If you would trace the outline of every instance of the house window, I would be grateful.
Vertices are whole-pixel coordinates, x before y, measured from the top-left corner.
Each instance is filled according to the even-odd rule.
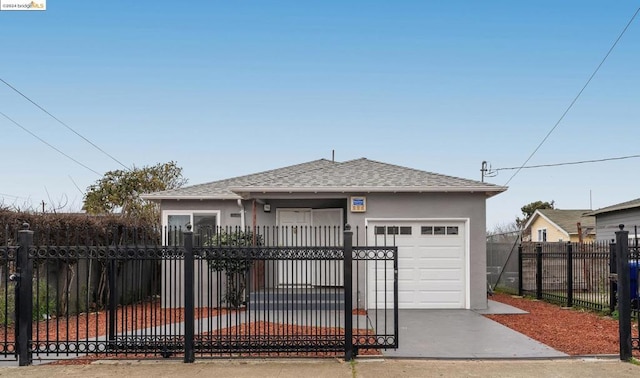
[[[459,231],[457,226],[449,226],[451,227],[447,227],[447,235],[458,235],[458,233]]]
[[[375,235],[412,235],[412,226],[401,226],[403,227],[395,226],[375,226],[374,231]]]
[[[421,226],[421,234],[424,235],[433,235],[433,226]]]
[[[446,227],[442,226],[435,226],[433,227],[434,235],[445,235],[446,233]]]
[[[546,242],[547,240],[547,230],[545,229],[538,229],[538,240],[536,241],[542,242]]]
[[[184,245],[184,239],[183,232],[188,230],[187,226],[191,224],[194,234],[194,238],[214,232],[219,225],[220,216],[219,211],[196,211],[192,212],[184,211],[165,211],[163,214],[163,239],[166,245],[175,246]]]
[[[211,214],[193,214],[193,229],[194,233],[208,233],[215,232],[217,225],[217,215]]]
[[[191,219],[190,215],[168,215],[167,218],[165,233],[165,244],[171,246],[184,245],[183,232],[187,230],[187,225],[191,223]]]

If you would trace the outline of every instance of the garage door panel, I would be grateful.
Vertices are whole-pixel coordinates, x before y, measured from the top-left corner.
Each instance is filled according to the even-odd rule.
[[[430,281],[422,281],[418,284],[412,283],[405,283],[401,290],[399,287],[399,292],[427,292],[450,291],[458,291],[463,289],[463,285],[461,281],[445,280],[432,280]]]
[[[421,281],[440,280],[448,280],[463,281],[460,277],[463,273],[463,271],[457,267],[451,267],[449,268],[421,269],[404,270],[400,269],[398,275],[398,281],[401,282]],[[388,275],[387,279],[392,279],[392,277]],[[378,278],[384,280],[383,276]]]
[[[433,260],[416,261],[412,268],[406,268],[409,269],[449,269],[460,268],[463,262],[462,259],[431,259]],[[403,269],[402,267],[399,269]]]
[[[440,269],[425,269],[419,270],[419,275],[418,279],[421,281],[453,281],[462,282],[460,277],[463,273],[461,269],[457,268],[453,268],[447,269],[444,268]]]
[[[398,257],[402,258],[403,256],[405,259],[412,258],[416,258],[420,259],[425,258],[439,258],[437,257],[448,258],[454,257],[463,258],[464,256],[464,244],[456,246],[444,246],[440,247],[434,246],[412,247],[407,247],[403,248],[405,251],[406,255]]]
[[[464,308],[466,301],[466,247],[467,249],[465,226],[465,222],[413,221],[395,221],[391,222],[375,221],[373,225],[386,230],[390,227],[411,227],[411,234],[397,234],[386,238],[386,245],[398,245],[398,308]],[[387,272],[377,269],[372,269],[368,272],[378,276],[369,278],[370,292],[370,299],[392,301],[393,273],[391,269]],[[423,225],[430,231],[429,227],[440,232],[445,228],[447,233],[451,230],[452,234],[425,235],[421,233]],[[382,235],[375,235],[371,232],[368,237],[369,245],[374,239],[383,240]]]
[[[464,238],[457,237],[452,239],[447,239],[439,237],[432,237],[430,238],[424,238],[418,239],[414,242],[409,245],[405,245],[408,247],[414,246],[419,247],[425,247],[430,248],[428,247],[438,248],[453,247],[457,247],[464,244]],[[423,244],[427,241],[428,245]]]
[[[458,256],[457,253],[459,252],[455,252],[448,255],[443,254],[442,252],[440,256],[430,256],[420,255],[409,257],[399,258],[398,262],[400,266],[401,265],[420,263],[424,262],[427,263],[436,263],[439,261],[451,261],[449,260],[462,261],[464,256]],[[419,251],[415,253],[421,253]]]

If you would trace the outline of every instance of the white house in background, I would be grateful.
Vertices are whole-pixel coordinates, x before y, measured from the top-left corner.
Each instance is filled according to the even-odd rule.
[[[399,309],[486,308],[486,199],[504,191],[506,187],[388,164],[363,158],[344,162],[336,162],[322,159],[258,173],[145,195],[143,198],[160,203],[163,224],[169,226],[192,224],[197,228],[202,225],[246,227],[255,224],[262,226],[334,226],[342,228],[347,223],[359,233],[353,237],[359,245],[376,245],[383,238],[392,236],[398,248]],[[284,279],[279,285],[295,284]],[[341,285],[341,280],[336,280],[332,284]],[[380,293],[368,293],[369,297]]]

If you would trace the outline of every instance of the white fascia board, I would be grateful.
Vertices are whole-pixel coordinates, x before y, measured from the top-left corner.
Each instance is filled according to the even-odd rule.
[[[538,210],[535,210],[533,214],[525,224],[523,228],[521,229],[526,230],[529,228],[529,227],[537,217],[541,215]]]
[[[160,195],[148,196],[142,195],[141,198],[147,200],[151,201],[170,200],[229,200],[242,199],[242,197],[238,195],[230,195],[191,195],[187,196],[183,195]]]
[[[558,225],[546,216],[538,211],[539,210],[536,210],[530,219],[525,225],[524,229],[526,230],[533,222],[533,221],[536,216],[536,215],[544,219],[551,225],[555,227],[556,229],[561,231],[564,235],[568,237],[570,236],[568,232],[564,229]]]
[[[429,192],[434,193],[453,192],[464,193],[479,192],[494,195],[507,190],[507,187],[408,187],[404,186],[400,187],[368,187],[364,186],[342,187],[262,187],[256,186],[244,187],[229,187],[228,189],[234,192],[273,193],[323,193],[321,192],[330,193],[336,192],[341,193],[349,192],[380,193],[397,192],[414,193]]]

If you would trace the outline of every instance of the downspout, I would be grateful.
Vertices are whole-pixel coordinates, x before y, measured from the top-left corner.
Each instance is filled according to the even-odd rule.
[[[242,231],[244,231],[246,227],[245,218],[245,210],[244,205],[242,199],[238,199],[237,202],[238,205],[240,209],[241,221],[241,225]]]
[[[252,234],[253,236],[252,245],[255,246],[257,245],[257,237],[256,233],[257,229],[257,224],[256,205],[256,201],[254,198],[252,206]]]

